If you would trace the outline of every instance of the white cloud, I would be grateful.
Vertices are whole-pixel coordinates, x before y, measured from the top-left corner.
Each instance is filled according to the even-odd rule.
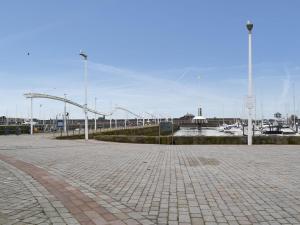
[[[158,71],[142,72],[89,61],[88,92],[89,97],[88,102],[91,108],[94,106],[94,96],[99,99],[97,108],[102,111],[111,111],[111,106],[116,104],[126,107],[134,112],[139,113],[147,111],[165,115],[180,116],[187,112],[196,113],[200,104],[203,108],[204,114],[208,116],[222,116],[222,104],[225,108],[225,116],[235,116],[245,114],[244,105],[244,97],[247,92],[247,79],[244,73],[245,67],[239,66],[220,68],[202,68],[190,67]],[[8,85],[4,85],[0,92],[1,99],[0,114],[9,113],[15,116],[15,109],[17,104],[21,115],[21,109],[24,108],[23,113],[24,117],[28,115],[28,103],[22,95],[26,91],[33,91],[62,96],[66,92],[69,98],[79,103],[83,103],[83,82],[79,77],[82,71],[78,71],[76,75],[77,79],[70,79],[70,73],[66,71],[52,74],[43,74],[43,76],[27,75],[23,77],[31,77],[31,80],[23,80],[16,85],[14,83],[19,74],[12,76],[8,74],[0,73],[0,79],[4,76],[8,79]],[[272,69],[270,65],[266,66],[255,66],[254,81],[260,80],[256,82],[257,98],[257,102],[261,102],[260,97],[264,96],[264,116],[270,116],[278,109],[277,102],[283,103],[288,99],[288,93],[292,75],[289,74],[297,71],[290,67],[285,75],[280,77],[278,71],[278,66]],[[52,117],[63,110],[62,104],[48,100],[39,99],[35,101],[35,116],[39,114],[37,107],[39,103],[43,105],[42,110],[48,117]],[[71,116],[79,118],[82,117],[82,110],[70,106]],[[286,81],[280,83],[279,79],[273,79],[273,75]],[[116,116],[121,117],[127,116],[120,111]],[[275,95],[281,101],[273,101]],[[282,93],[278,92],[282,86]],[[65,65],[74,69],[71,65]],[[40,77],[36,80],[34,77]],[[197,77],[201,75],[200,79]]]

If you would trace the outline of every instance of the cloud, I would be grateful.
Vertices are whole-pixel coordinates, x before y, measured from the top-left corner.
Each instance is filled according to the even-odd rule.
[[[245,76],[246,72],[244,66],[222,67],[205,67],[201,68],[195,67],[187,67],[167,70],[145,71],[141,71],[93,62],[89,62],[88,95],[88,104],[94,107],[94,96],[99,99],[97,108],[102,111],[111,111],[110,104],[123,106],[138,114],[145,111],[163,115],[180,116],[187,112],[193,113],[197,113],[197,108],[201,105],[206,116],[222,116],[222,105],[225,105],[225,116],[234,116],[244,114],[244,97],[247,92],[247,81]],[[79,103],[83,102],[83,79],[70,79],[70,72],[66,71],[51,71],[51,74],[43,74],[43,76],[34,76],[37,74],[31,74],[31,79],[26,80],[22,80],[21,84],[16,85],[14,81],[19,74],[12,76],[8,74],[3,74],[8,78],[6,86],[0,92],[1,96],[5,96],[10,93],[6,99],[1,99],[0,113],[8,109],[14,116],[14,111],[17,103],[19,110],[23,106],[28,108],[28,104],[22,95],[30,87],[32,91],[40,92],[60,96],[67,92],[69,98]],[[291,76],[299,72],[291,66],[287,67],[285,74],[280,76],[280,70],[283,67],[267,65],[269,66],[256,66],[254,73],[254,80],[258,80],[259,77],[264,76],[256,83],[256,87],[263,96],[265,101],[264,110],[264,116],[272,115],[277,108],[277,102],[284,103],[288,98]],[[43,100],[37,100],[35,104],[43,104],[43,109],[50,115],[54,116],[62,110],[62,106],[56,102]],[[82,110],[71,107],[71,116],[79,118],[82,117]],[[72,66],[75,64],[68,62],[66,66],[76,72]],[[115,117],[124,117],[125,113],[119,112]],[[272,79],[274,76],[285,79],[283,83],[278,79]],[[279,101],[273,101],[274,96],[278,96]],[[282,92],[278,92],[282,85]],[[41,70],[35,73],[40,74]],[[23,114],[27,114],[25,109]],[[258,95],[257,101],[260,102]],[[200,79],[197,77],[201,74]],[[57,81],[60,85],[56,85]]]
[[[169,111],[169,114],[181,115],[187,111],[195,111],[199,105],[206,107],[214,108],[213,104],[219,106],[223,102],[230,102],[234,101],[242,104],[241,97],[226,95],[226,91],[221,88],[214,85],[207,85],[198,77],[199,71],[204,71],[199,68],[185,68],[174,70],[168,70],[168,76],[163,76],[164,71],[141,72],[92,62],[91,68],[94,73],[101,72],[104,82],[101,81],[97,82],[97,89],[101,91],[102,98],[109,98],[121,103],[121,105],[130,107],[133,110],[139,111],[148,110],[152,110],[160,112],[165,111],[165,112]],[[176,79],[174,74],[177,74],[181,71],[189,71],[185,73],[183,73]],[[188,72],[190,73],[184,83],[183,80]],[[125,82],[128,85],[120,85]],[[209,109],[205,112],[209,113]],[[197,84],[202,83],[200,86]],[[96,90],[92,91],[96,93]],[[212,112],[215,114],[218,112]]]

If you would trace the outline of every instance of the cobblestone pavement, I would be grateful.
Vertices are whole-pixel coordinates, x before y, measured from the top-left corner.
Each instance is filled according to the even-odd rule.
[[[1,136],[0,144],[0,224],[162,224],[178,225],[195,224],[300,224],[300,146],[168,146],[109,143],[93,141],[60,141],[40,136]]]

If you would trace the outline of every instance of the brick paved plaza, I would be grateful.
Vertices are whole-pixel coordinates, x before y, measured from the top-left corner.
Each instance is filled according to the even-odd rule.
[[[300,146],[174,146],[109,143],[93,141],[60,141],[38,135],[33,137],[27,136],[0,136],[0,224],[109,224],[113,225],[156,224],[184,225],[219,224],[300,224]]]

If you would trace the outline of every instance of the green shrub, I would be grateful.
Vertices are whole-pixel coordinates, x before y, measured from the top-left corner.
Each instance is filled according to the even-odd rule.
[[[222,145],[233,144],[244,144],[247,142],[246,141],[245,137],[225,136],[193,136],[187,137],[189,136],[176,136],[172,139],[174,139],[174,144],[179,145],[185,145],[198,144],[203,145],[218,144]]]
[[[135,128],[137,129],[132,128],[126,129],[122,129],[107,131],[101,132],[105,135],[123,135],[134,136],[145,135],[150,136],[154,136],[158,135],[158,127],[149,127],[145,128]]]
[[[247,136],[174,136],[173,138],[169,135],[161,136],[160,140],[156,133],[158,130],[158,126],[151,126],[143,128],[134,128],[101,132],[93,134],[89,134],[89,138],[93,138],[97,140],[105,141],[118,142],[129,143],[162,144],[169,144],[182,145],[191,145],[195,144],[204,145],[247,145]],[[300,145],[300,136],[254,136],[253,139],[253,144],[259,145],[262,144],[285,144]],[[84,134],[79,135],[56,137],[59,139],[84,139]]]
[[[153,144],[158,143],[155,136],[136,136],[118,135],[100,135],[93,137],[97,140],[114,142],[129,143],[136,143]]]
[[[5,126],[0,126],[0,135],[11,134],[29,134],[30,132],[30,126],[26,125],[9,125]]]
[[[120,129],[103,131],[95,133],[89,134],[89,138],[94,138],[94,136],[101,135],[112,135],[117,136],[115,135],[128,136],[158,136],[159,132],[159,130],[158,126],[146,126],[146,127],[132,128],[124,129]],[[69,140],[78,139],[84,139],[84,134],[76,134],[78,135],[60,136],[56,138],[59,139],[71,139]],[[175,125],[174,126],[174,132],[176,132],[179,128],[179,126]],[[164,135],[168,135],[171,133],[163,133],[162,136]],[[158,137],[157,139],[157,144],[158,142]]]
[[[298,136],[255,136],[253,142],[255,144],[269,144],[294,145],[299,145],[300,143],[300,137]]]

